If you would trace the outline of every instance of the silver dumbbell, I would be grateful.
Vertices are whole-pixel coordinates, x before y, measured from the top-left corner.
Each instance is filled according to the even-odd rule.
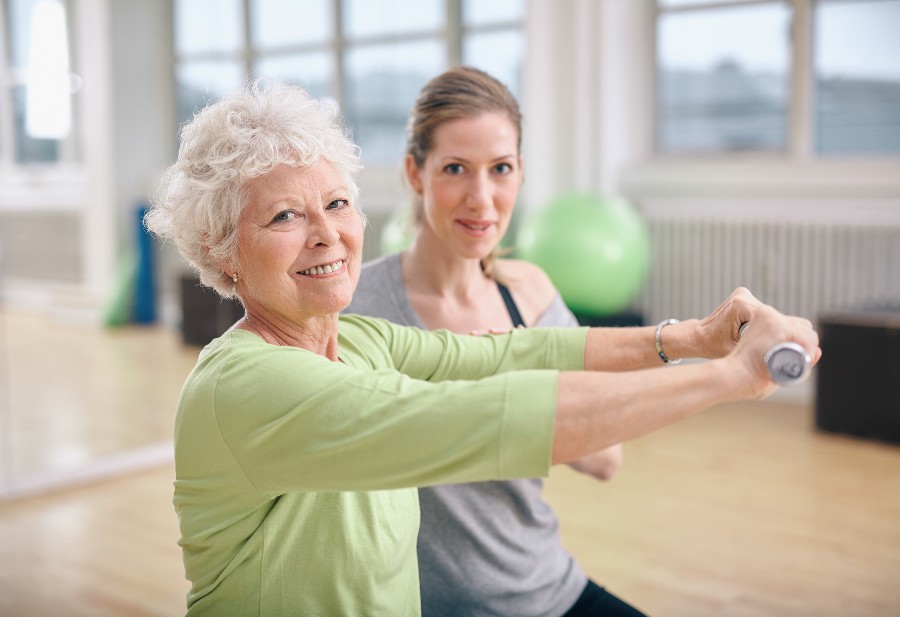
[[[809,376],[811,365],[811,357],[802,346],[792,342],[784,342],[771,347],[764,357],[764,362],[773,381],[783,386],[788,386],[800,383]],[[738,334],[742,337],[750,322],[743,322],[740,327]]]

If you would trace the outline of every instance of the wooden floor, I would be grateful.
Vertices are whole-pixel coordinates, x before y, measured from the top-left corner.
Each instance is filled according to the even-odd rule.
[[[611,483],[599,483],[564,468],[554,468],[545,495],[560,516],[563,541],[593,578],[649,614],[659,617],[794,617],[886,617],[900,615],[900,447],[815,432],[809,407],[764,402],[719,408],[627,444],[625,466]],[[0,503],[0,615],[14,617],[61,615],[77,617],[182,616],[186,585],[177,542],[177,521],[171,505],[173,469],[168,461],[156,467],[46,495]],[[119,359],[117,395],[127,401],[142,397],[158,403],[179,389],[185,366],[196,350],[182,349],[169,333],[144,330],[117,332],[80,328],[70,331],[59,324],[58,336],[84,337],[87,352],[66,362],[54,361],[49,376],[31,387],[42,390],[37,400],[57,400],[46,391],[78,382],[90,357],[110,355]],[[154,427],[171,421],[171,409],[94,399],[114,407],[89,410],[108,419],[123,415],[152,441],[164,433]],[[85,431],[70,430],[70,448],[110,450],[115,431],[105,434],[99,445],[78,444]],[[137,439],[121,429],[122,439],[133,448]]]
[[[178,539],[177,519],[171,503],[174,468],[170,465],[150,471],[143,471],[127,477],[0,506],[0,615],[7,617],[165,617],[183,615],[188,585],[184,578]]]
[[[809,408],[761,402],[718,408],[625,445],[625,462],[618,476],[606,486],[562,468],[554,469],[545,494],[560,516],[564,543],[594,579],[651,615],[678,617],[718,616],[741,617],[875,617],[900,616],[900,447],[817,433],[813,427],[813,412]]]

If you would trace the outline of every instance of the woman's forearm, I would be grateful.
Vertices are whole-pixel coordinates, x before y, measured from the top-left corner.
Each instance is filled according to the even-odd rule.
[[[657,351],[655,338],[656,326],[645,327],[593,328],[588,332],[585,350],[585,370],[602,371],[625,371],[662,366],[663,362]],[[693,319],[665,327],[660,331],[661,342],[667,356],[673,360],[684,358],[709,357],[696,346],[694,334],[700,321]]]
[[[817,334],[808,319],[783,315],[758,301],[745,289],[739,288],[705,319],[688,321],[668,326],[659,331],[666,356],[672,359],[683,357],[716,358],[705,362],[664,367],[656,345],[656,327],[624,329],[593,329],[587,333],[584,355],[584,372],[559,374],[553,463],[567,463],[614,444],[624,442],[723,402],[759,398],[771,393],[777,386],[769,375],[764,359],[769,349],[778,343],[791,342],[802,345],[814,366],[822,355]],[[741,323],[752,324],[746,335],[740,336]],[[632,369],[657,365],[643,370]]]
[[[729,354],[736,346],[740,338],[740,325],[750,321],[763,305],[745,288],[737,288],[709,315],[701,320],[689,319],[659,328],[660,346],[669,360],[685,358],[720,358]],[[584,357],[585,370],[606,371],[624,371],[659,366],[665,363],[658,350],[656,338],[657,325],[643,327],[627,328],[593,328],[588,334]]]
[[[752,395],[734,380],[740,379],[740,370],[735,370],[734,363],[724,359],[673,367],[665,367],[622,373],[590,372],[562,372],[559,376],[557,396],[557,411],[553,451],[553,464],[568,463],[609,446],[635,438],[723,402],[745,398]]]

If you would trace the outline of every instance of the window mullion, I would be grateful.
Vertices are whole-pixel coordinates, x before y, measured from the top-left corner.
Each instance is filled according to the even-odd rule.
[[[463,27],[462,4],[462,0],[446,0],[446,30],[447,62],[448,66],[455,66],[461,64],[463,60],[462,47],[462,42],[464,34]]]
[[[342,0],[332,0],[332,13],[334,38],[332,44],[332,61],[333,65],[331,91],[334,97],[339,103],[343,110],[345,104],[344,98],[345,86],[345,73],[346,39],[344,35],[344,24]]]
[[[247,76],[252,76],[256,57],[256,51],[253,46],[251,17],[250,0],[243,0],[242,4],[243,20],[243,27],[242,31],[243,39],[243,51],[242,58],[244,73]]]
[[[71,129],[68,135],[59,141],[59,152],[58,163],[65,163],[80,162],[81,157],[78,151],[81,137],[80,122],[80,97],[76,96],[76,92],[69,92],[72,118]],[[76,18],[75,11],[79,9],[69,0],[63,0],[66,13],[66,29],[68,36],[68,52],[70,60],[69,67],[70,79],[78,79],[79,68],[78,64],[79,58],[75,52],[80,34],[74,24]]]
[[[799,160],[809,160],[813,155],[813,91],[814,83],[812,49],[812,31],[813,13],[812,0],[793,0],[793,10],[791,30],[791,77],[789,103],[789,131],[788,140],[790,157]]]
[[[12,107],[12,78],[10,62],[8,55],[6,2],[0,4],[0,76],[4,77],[0,81],[0,167],[11,165],[14,159],[14,121]]]

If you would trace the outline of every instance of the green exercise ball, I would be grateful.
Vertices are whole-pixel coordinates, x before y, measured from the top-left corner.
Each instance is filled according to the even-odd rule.
[[[646,279],[650,258],[649,238],[644,221],[628,202],[618,198],[584,194],[569,194],[556,199],[547,206],[524,217],[517,236],[517,247],[520,258],[533,262],[545,270],[572,311],[580,315],[603,316],[619,313],[630,306]]]

